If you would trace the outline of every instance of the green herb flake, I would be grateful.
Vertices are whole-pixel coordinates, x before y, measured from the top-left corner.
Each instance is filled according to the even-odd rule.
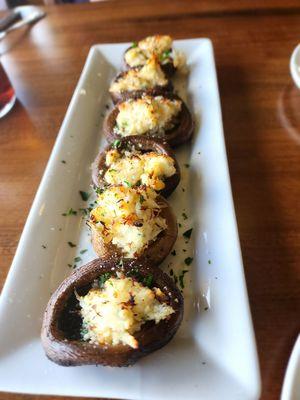
[[[114,141],[112,147],[116,149],[120,147],[121,141],[118,139]]]
[[[167,50],[165,51],[161,54],[159,58],[160,58],[161,61],[163,61],[168,58],[169,58],[171,54],[171,50]]]
[[[173,250],[171,253],[171,255],[176,256],[176,250]]]
[[[130,188],[132,185],[126,180],[124,180],[124,184],[128,187]]]
[[[83,254],[87,252],[89,250],[86,249],[84,249],[80,251],[80,254]]]
[[[187,259],[186,257],[184,261],[187,266],[191,265],[192,261],[193,263],[193,258],[191,257],[187,257]]]
[[[105,282],[111,277],[111,273],[109,272],[107,272],[103,274],[99,277],[98,281],[99,287],[100,288],[102,288],[103,287]]]
[[[66,161],[65,160],[61,160],[61,163],[66,164]]]
[[[62,214],[62,216],[64,216],[77,215],[77,211],[76,211],[71,208],[67,211],[68,212]]]
[[[67,264],[69,268],[72,268],[73,267],[72,264]]]
[[[79,210],[82,214],[83,215],[85,216],[88,215],[89,209],[87,208],[79,208]]]
[[[179,283],[181,288],[183,289],[184,287],[184,275],[189,271],[187,270],[183,270],[180,274],[178,278],[179,278]]]
[[[87,192],[83,191],[79,191],[79,193],[83,201],[87,201],[89,198],[91,194],[90,194]]]
[[[149,288],[151,288],[153,283],[153,275],[151,274],[147,276],[143,279],[142,283]]]
[[[43,244],[40,246],[44,249],[48,248],[47,247],[47,246]]]
[[[86,328],[81,328],[80,330],[80,334],[82,338],[87,334],[88,334],[88,329]]]
[[[187,221],[188,217],[186,213],[182,213],[182,217],[183,217],[185,221],[186,219]]]
[[[208,260],[208,264],[211,264],[212,263],[210,259]]]
[[[143,195],[140,195],[139,199],[141,204],[145,201],[145,199]]]
[[[74,258],[74,262],[76,262],[74,263],[82,261],[81,257],[78,256]]]
[[[76,244],[73,243],[69,241],[68,244],[71,248],[76,247]]]
[[[136,42],[132,42],[131,48],[135,48],[138,47],[138,43]]]
[[[190,239],[190,238],[192,234],[193,228],[192,228],[188,230],[183,233],[183,236],[188,239]]]

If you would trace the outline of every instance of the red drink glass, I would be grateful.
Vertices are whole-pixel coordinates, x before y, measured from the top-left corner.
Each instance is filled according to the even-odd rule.
[[[14,104],[16,99],[15,92],[0,62],[0,118],[7,114],[10,111]]]

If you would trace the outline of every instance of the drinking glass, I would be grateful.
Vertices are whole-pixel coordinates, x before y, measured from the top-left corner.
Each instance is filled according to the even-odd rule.
[[[2,65],[0,60],[0,118],[1,118],[9,112],[13,106],[15,102],[16,98],[15,92]]]

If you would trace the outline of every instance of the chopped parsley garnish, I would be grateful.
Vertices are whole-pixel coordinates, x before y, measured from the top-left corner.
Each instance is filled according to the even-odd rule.
[[[40,246],[44,249],[48,248],[47,247],[47,246],[43,244]]]
[[[76,244],[73,243],[69,241],[68,244],[71,248],[76,247]]]
[[[187,257],[187,259],[186,257],[184,261],[187,266],[191,265],[192,261],[193,263],[193,258],[191,257]]]
[[[145,286],[151,288],[153,284],[153,275],[151,274],[144,277],[139,271],[137,268],[132,268],[127,274],[127,276],[135,278],[136,280],[140,282]]]
[[[186,167],[187,168],[191,167],[190,166],[190,164],[187,163],[183,165]]]
[[[126,180],[124,180],[124,184],[128,187],[130,188],[132,185]]]
[[[111,277],[111,273],[109,272],[107,272],[103,274],[99,277],[98,281],[99,287],[100,288],[102,288],[103,287],[105,282]]]
[[[187,221],[188,217],[186,213],[182,213],[182,215],[185,221],[186,219]]]
[[[61,160],[61,163],[66,164],[66,161],[65,160]]]
[[[208,264],[211,264],[212,263],[210,259],[208,260]]]
[[[88,214],[90,210],[90,208],[79,208],[79,211],[81,211],[83,215],[88,215]]]
[[[67,264],[69,268],[72,268],[73,267],[72,264]]]
[[[147,276],[143,279],[142,283],[149,288],[153,287],[152,286],[153,280],[153,274],[152,276],[151,274]]]
[[[83,328],[83,326],[80,330],[80,334],[82,338],[83,337],[87,334],[88,334],[88,329],[87,328]]]
[[[121,143],[121,141],[117,139],[117,140],[114,141],[112,147],[115,148],[119,148]]]
[[[161,61],[162,61],[170,57],[171,51],[172,50],[167,50],[163,52],[160,56]]]
[[[179,283],[181,288],[183,289],[184,287],[184,276],[186,272],[187,274],[188,270],[183,270],[180,274],[178,278],[179,278]]]
[[[105,190],[98,187],[94,187],[95,192],[98,194],[102,194],[104,191]]]
[[[190,239],[193,229],[194,228],[192,228],[188,230],[183,233],[183,236],[188,239]]]
[[[141,194],[139,199],[141,204],[145,201],[145,199],[143,195],[142,196]]]
[[[62,216],[64,216],[77,215],[77,211],[76,211],[71,208],[67,211],[68,212],[62,214]]]
[[[80,251],[80,254],[83,254],[89,250],[86,249],[84,249]]]
[[[136,42],[132,42],[131,48],[135,48],[138,47],[138,43]]]
[[[78,256],[74,258],[74,262],[76,262],[74,263],[82,261],[81,257]]]
[[[79,193],[83,201],[87,201],[89,198],[91,194],[90,194],[87,192],[83,191],[79,191]]]

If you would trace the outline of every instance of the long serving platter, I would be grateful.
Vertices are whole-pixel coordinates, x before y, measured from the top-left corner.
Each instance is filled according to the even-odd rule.
[[[175,40],[174,47],[186,53],[189,70],[189,77],[176,79],[175,88],[187,102],[195,117],[196,127],[193,142],[175,151],[182,170],[182,181],[169,200],[178,218],[179,236],[173,253],[165,261],[162,268],[180,277],[185,303],[184,322],[171,343],[129,368],[85,367],[61,367],[52,363],[45,357],[40,340],[40,331],[43,313],[50,295],[71,271],[96,257],[91,247],[89,233],[85,223],[84,212],[90,201],[90,166],[98,151],[105,143],[101,130],[104,115],[110,106],[108,88],[111,80],[122,66],[122,56],[129,43],[97,45],[92,47],[71,102],[34,201],[0,299],[0,391],[61,395],[134,399],[237,399],[258,399],[260,394],[260,377],[255,342],[248,301],[227,163],[217,82],[212,45],[209,39]],[[187,240],[183,233],[193,228],[191,239]]]

